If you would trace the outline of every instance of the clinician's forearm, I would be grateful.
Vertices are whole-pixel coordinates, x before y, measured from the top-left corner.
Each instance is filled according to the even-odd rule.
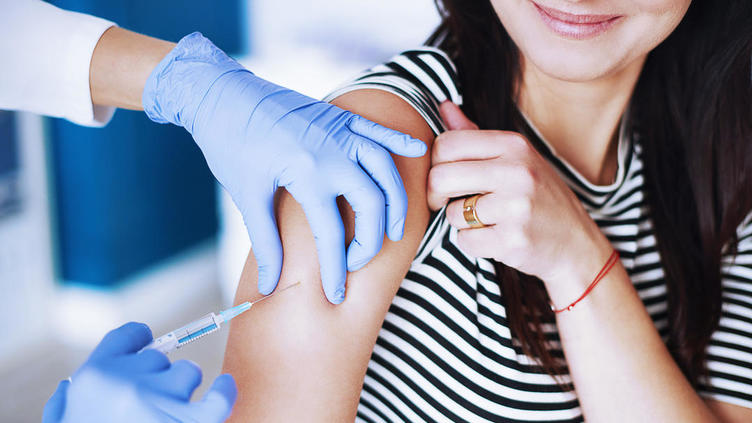
[[[162,59],[171,51],[175,44],[140,34],[117,27],[112,27],[103,34],[95,48],[91,61],[90,76],[91,96],[94,104],[136,110],[142,110],[142,94],[145,83],[150,73]]]
[[[717,422],[716,418],[686,379],[669,353],[623,267],[619,262],[586,298],[570,311],[557,314],[557,322],[562,344],[585,418],[590,422],[680,421],[685,422]],[[567,304],[554,298],[554,304]],[[573,292],[578,283],[572,282]]]

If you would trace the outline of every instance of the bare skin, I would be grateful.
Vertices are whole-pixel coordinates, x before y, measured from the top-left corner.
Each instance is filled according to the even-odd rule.
[[[524,67],[524,76],[519,106],[534,123],[545,139],[554,146],[558,155],[563,158],[576,169],[589,181],[597,185],[607,185],[612,183],[618,167],[616,149],[616,136],[621,117],[628,104],[633,90],[644,63],[643,57],[614,74],[590,84],[586,84],[557,80],[548,76],[531,63]],[[577,107],[570,106],[577,103]]]
[[[90,85],[93,104],[135,110],[142,110],[142,95],[145,83],[150,73],[163,58],[174,48],[176,44],[140,34],[117,27],[111,27],[103,34],[95,48],[90,65]]]
[[[224,369],[237,376],[241,395],[233,417],[238,421],[352,421],[368,360],[385,313],[425,230],[428,213],[426,199],[433,210],[447,204],[447,219],[460,231],[457,239],[463,251],[476,256],[490,257],[542,279],[553,303],[562,308],[581,295],[611,253],[612,247],[568,187],[521,135],[503,131],[480,131],[458,116],[447,120],[461,123],[434,140],[421,118],[396,96],[361,90],[337,99],[340,106],[432,143],[430,165],[423,160],[397,160],[411,202],[405,241],[388,244],[374,262],[348,277],[348,297],[338,309],[326,304],[319,289],[315,248],[303,214],[289,196],[281,196],[279,217],[285,253],[282,286],[301,279],[306,290],[274,299],[232,327]],[[533,4],[526,0],[492,0],[493,5],[522,55],[523,70],[517,105],[565,160],[594,184],[613,183],[617,161],[614,137],[648,53],[675,29],[690,4],[688,0],[654,0],[563,2],[569,13],[617,15],[623,21],[612,30],[588,41],[561,38],[544,26]],[[619,262],[576,309],[557,315],[557,324],[565,354],[585,419],[591,422],[752,422],[752,410],[700,397],[690,385],[667,350],[623,266]],[[491,227],[469,230],[462,216],[460,202],[451,198],[480,193],[476,209],[481,220]],[[238,292],[238,302],[253,295],[255,284],[255,263],[249,258]],[[344,219],[351,233],[352,218],[344,207]]]
[[[426,200],[426,178],[430,164],[430,152],[421,158],[411,159],[394,156],[409,198],[405,235],[400,242],[384,241],[384,247],[376,258],[362,269],[348,275],[346,300],[337,307],[329,303],[322,292],[315,244],[302,209],[288,193],[278,195],[278,219],[285,256],[279,287],[299,281],[303,282],[300,286],[261,303],[252,312],[233,320],[223,370],[232,374],[238,383],[239,398],[230,421],[276,422],[283,421],[330,422],[353,421],[368,361],[384,316],[415,254],[428,222],[429,212]],[[411,107],[393,95],[378,91],[359,91],[339,97],[333,104],[362,114],[367,118],[411,135],[426,142],[429,148],[434,137],[429,127]],[[258,296],[256,289],[257,269],[253,254],[249,254],[236,297],[236,303]],[[345,202],[340,204],[349,242],[353,233],[353,214]]]
[[[612,247],[571,191],[547,162],[518,134],[502,131],[485,131],[461,129],[443,133],[435,141],[432,174],[440,168],[443,182],[432,183],[428,202],[438,206],[450,196],[484,193],[477,203],[478,216],[488,227],[472,230],[462,216],[461,200],[452,201],[447,207],[447,218],[451,225],[459,229],[457,240],[462,250],[472,255],[491,257],[543,280],[552,302],[559,309],[567,306],[583,292],[612,251]],[[557,314],[557,326],[568,366],[585,419],[596,422],[670,421],[693,422],[714,422],[719,421],[688,382],[670,355],[623,266],[619,261],[592,292],[572,310]],[[442,112],[460,114],[460,110],[443,105]],[[522,213],[516,210],[515,204],[529,204]],[[472,123],[465,118],[465,124],[458,127],[468,128]],[[450,120],[457,122],[463,119],[461,115]],[[470,144],[487,146],[478,150]],[[451,185],[451,193],[444,191]]]
[[[278,220],[286,256],[280,287],[301,280],[303,288],[273,299],[232,325],[224,369],[237,377],[240,394],[231,421],[353,421],[366,367],[379,329],[389,305],[414,255],[427,223],[426,195],[436,196],[430,182],[426,188],[428,165],[424,159],[395,159],[406,185],[410,203],[405,240],[398,243],[385,242],[385,247],[373,262],[360,271],[349,275],[347,299],[341,306],[331,306],[324,298],[319,285],[318,268],[314,243],[301,209],[289,195],[281,194]],[[619,263],[577,309],[559,316],[558,323],[565,352],[587,421],[625,421],[742,422],[752,417],[752,410],[718,401],[704,400],[692,389],[668,353],[623,267]],[[340,97],[335,103],[392,128],[408,132],[434,146],[429,128],[410,107],[392,95],[373,91],[357,91]],[[567,277],[553,271],[545,283],[555,304],[566,304],[579,294],[611,251],[591,220],[596,235],[580,240],[581,269]],[[240,302],[255,296],[256,264],[250,254],[235,300]],[[450,204],[447,214],[453,225],[462,227],[457,208]],[[350,238],[352,234],[352,216],[347,206],[341,209]],[[450,151],[444,147],[443,152],[433,151],[433,162],[442,162]],[[538,163],[537,184],[546,177]],[[585,213],[575,212],[572,219],[589,219]],[[581,207],[574,201],[561,201],[569,207]],[[472,251],[472,238],[462,247]],[[536,240],[530,240],[529,248],[535,248]],[[559,209],[551,214],[568,215]],[[551,181],[551,186],[564,186]],[[477,137],[487,136],[478,131]]]
[[[280,287],[301,280],[301,289],[258,305],[251,316],[240,317],[233,325],[224,368],[236,376],[241,394],[233,415],[235,420],[272,421],[352,421],[368,359],[384,316],[416,250],[428,220],[426,200],[427,155],[420,159],[395,158],[407,188],[410,205],[404,240],[398,244],[385,240],[385,247],[374,262],[348,277],[348,298],[340,307],[330,305],[321,292],[315,246],[300,206],[286,193],[280,195],[279,220],[286,255]],[[623,268],[617,267],[593,294],[587,305],[559,319],[559,329],[584,408],[591,421],[599,421],[615,411],[598,397],[621,398],[622,404],[641,403],[639,409],[651,411],[652,419],[660,415],[663,421],[716,421],[733,423],[752,421],[752,409],[712,400],[701,401],[685,382],[658,337]],[[611,140],[636,79],[635,68],[628,67],[621,72],[628,77],[618,81],[619,90],[608,89],[608,95],[595,102],[604,91],[583,90],[576,93],[563,87],[571,84],[541,84],[547,76],[532,69],[526,80],[541,91],[522,90],[521,106],[562,156],[594,183],[611,183],[616,164],[614,144],[598,140]],[[141,94],[148,75],[175,44],[114,27],[105,32],[94,51],[89,75],[94,104],[141,110]],[[355,92],[339,98],[336,104],[428,142],[434,140],[431,131],[414,110],[395,97],[379,92]],[[250,253],[238,292],[238,301],[256,297],[256,262]],[[572,102],[586,106],[578,109],[582,115],[556,120]],[[351,239],[353,218],[349,207],[343,203],[341,208]],[[581,288],[582,278],[572,280],[570,288],[560,289],[562,298]],[[618,380],[621,373],[631,375],[629,379],[605,389],[602,380]],[[626,329],[614,313],[623,314],[632,324]],[[583,125],[598,111],[598,125]],[[639,341],[640,350],[622,354]],[[547,109],[536,109],[529,104],[547,104]],[[627,419],[638,418],[622,414]]]

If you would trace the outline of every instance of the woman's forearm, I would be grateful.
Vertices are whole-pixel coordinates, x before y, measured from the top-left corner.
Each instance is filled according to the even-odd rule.
[[[451,129],[435,139],[432,170],[429,179],[429,204],[440,205],[447,203],[446,214],[448,222],[458,230],[457,243],[468,254],[490,258],[543,280],[555,308],[565,308],[585,292],[593,279],[612,253],[612,246],[574,193],[554,169],[521,134],[505,131],[479,130],[457,106],[444,102],[439,110]],[[724,422],[752,422],[752,411],[718,401],[703,401],[685,378],[665,346],[623,266],[619,261],[593,291],[572,309],[557,314],[558,330],[569,369],[585,418],[591,422],[713,422],[722,418]],[[473,201],[454,200],[458,193],[472,196]],[[472,211],[472,221],[466,218],[467,211]]]
[[[151,72],[162,59],[171,51],[175,44],[116,27],[112,27],[105,32],[100,39],[93,53],[90,69],[90,86],[93,103],[102,106],[111,106],[135,110],[142,110],[142,94],[146,80]]]
[[[716,422],[716,418],[686,379],[669,353],[621,263],[617,263],[588,296],[571,310],[557,313],[557,323],[562,345],[585,418],[591,422],[680,422]],[[557,307],[564,307],[585,290],[590,281],[577,279],[557,281],[552,300]]]

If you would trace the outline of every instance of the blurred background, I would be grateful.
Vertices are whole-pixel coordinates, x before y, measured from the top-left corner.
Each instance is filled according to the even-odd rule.
[[[213,179],[199,151],[188,134],[179,128],[152,123],[140,112],[119,110],[106,129],[93,129],[28,114],[0,111],[0,307],[7,315],[0,320],[0,422],[40,422],[43,406],[60,380],[69,377],[107,331],[128,321],[148,322],[157,336],[194,318],[230,305],[250,244],[240,216],[231,201]],[[319,0],[226,0],[215,2],[192,0],[63,0],[50,2],[58,6],[107,18],[126,28],[175,42],[192,31],[199,31],[260,76],[318,98],[366,68],[383,61],[402,50],[422,44],[439,20],[432,0]],[[220,373],[226,334],[220,333],[178,351],[172,359],[189,358],[204,368],[204,387]]]

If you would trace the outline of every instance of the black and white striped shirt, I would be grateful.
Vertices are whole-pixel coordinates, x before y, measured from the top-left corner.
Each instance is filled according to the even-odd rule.
[[[387,314],[370,360],[358,408],[358,422],[381,422],[463,421],[472,422],[577,422],[583,419],[574,391],[563,391],[554,379],[541,371],[514,343],[506,319],[505,301],[500,292],[492,262],[467,255],[456,245],[457,230],[450,227],[442,211],[430,223],[418,252]],[[668,330],[666,285],[650,217],[644,200],[643,167],[639,143],[629,139],[622,129],[618,149],[618,177],[612,185],[594,186],[558,156],[549,145],[543,153],[582,202],[591,216],[621,255],[621,259],[658,330],[664,337]],[[710,378],[702,384],[701,394],[718,400],[752,408],[752,213],[739,228],[738,256],[723,258],[723,311],[719,329],[713,336],[708,351]],[[328,96],[328,101],[347,92],[362,89],[380,89],[397,95],[417,110],[436,134],[446,130],[438,114],[438,104],[447,99],[461,105],[462,99],[453,62],[442,52],[430,46],[402,53],[385,64],[374,67]],[[544,329],[558,339],[555,325],[546,325]],[[562,382],[570,383],[567,374]]]

